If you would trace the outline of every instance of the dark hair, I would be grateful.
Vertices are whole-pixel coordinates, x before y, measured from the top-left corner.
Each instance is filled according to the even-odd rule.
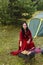
[[[25,31],[23,27],[24,22],[27,26],[26,31],[26,33],[29,29],[27,23],[24,21],[22,24],[21,28],[23,35],[25,35]]]

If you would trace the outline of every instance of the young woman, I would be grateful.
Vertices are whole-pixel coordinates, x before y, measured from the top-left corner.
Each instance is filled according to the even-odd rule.
[[[34,50],[35,48],[34,41],[33,43],[32,35],[30,31],[26,22],[23,22],[20,32],[19,39],[19,47],[18,51],[14,51],[10,53],[13,55],[16,55],[20,53],[25,50],[28,50],[26,51],[30,50]]]

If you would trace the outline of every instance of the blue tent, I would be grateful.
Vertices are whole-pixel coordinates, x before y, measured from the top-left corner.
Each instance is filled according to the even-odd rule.
[[[28,23],[28,26],[31,32],[33,37],[35,38],[37,36],[43,36],[43,20],[42,19],[34,18]]]

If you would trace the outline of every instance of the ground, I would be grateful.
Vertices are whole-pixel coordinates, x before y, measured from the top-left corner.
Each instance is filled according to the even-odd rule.
[[[13,56],[9,54],[11,51],[19,49],[18,48],[18,47],[19,33],[20,29],[14,26],[1,26],[0,24],[0,65],[24,65],[24,60],[23,59],[18,57],[19,56]],[[40,54],[36,54],[35,59],[36,59],[34,63],[34,60],[31,65],[39,65],[43,65],[43,56]],[[34,39],[34,42],[37,47],[41,47],[42,49],[43,45],[43,37],[36,37],[38,38]],[[30,65],[29,63],[25,65]]]

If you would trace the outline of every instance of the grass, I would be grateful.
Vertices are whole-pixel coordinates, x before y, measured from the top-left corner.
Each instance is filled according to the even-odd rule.
[[[24,65],[24,60],[23,59],[18,57],[19,56],[11,56],[9,53],[14,50],[17,50],[18,48],[18,47],[19,33],[20,29],[14,26],[1,26],[0,24],[0,65]],[[40,54],[36,54],[35,59],[36,57],[35,63],[33,60],[32,64],[35,65],[43,65],[43,56]],[[34,39],[34,42],[37,47],[38,47],[38,46],[42,48],[43,46],[43,37],[39,37],[39,38]],[[29,63],[26,65],[31,65]]]

